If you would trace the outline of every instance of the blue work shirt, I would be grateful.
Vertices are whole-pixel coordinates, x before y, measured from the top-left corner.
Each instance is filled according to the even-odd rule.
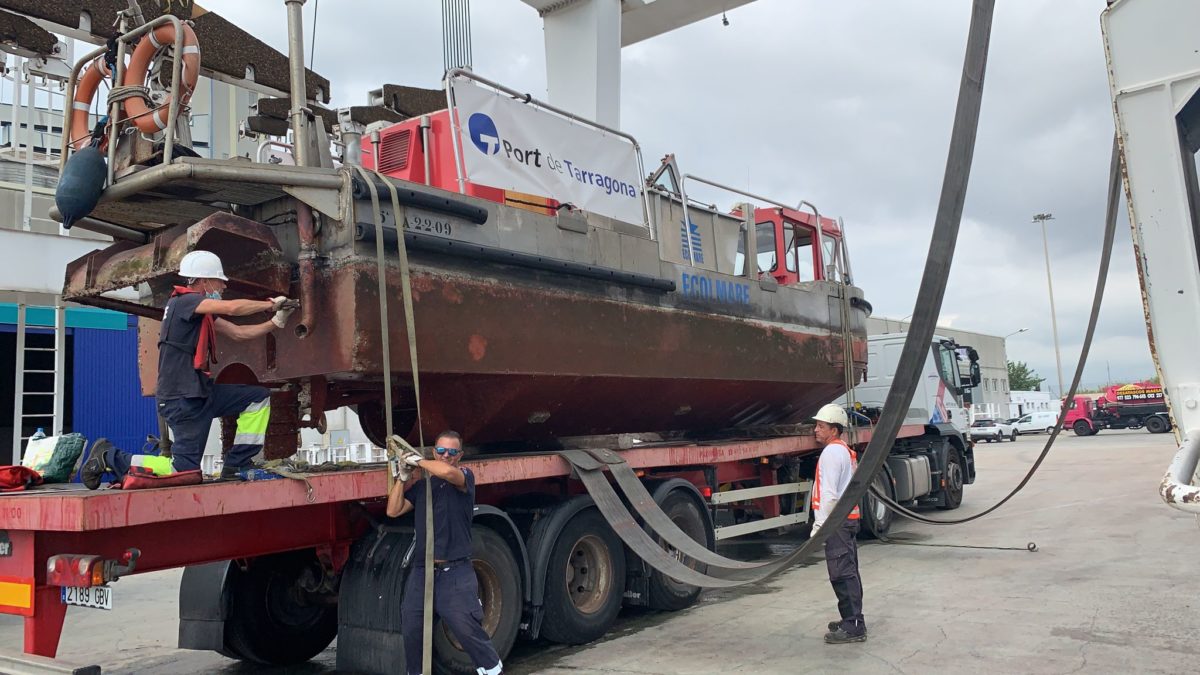
[[[443,479],[431,477],[430,482],[433,492],[434,560],[449,561],[470,557],[472,553],[471,528],[474,508],[475,478],[470,469],[460,467],[465,477],[465,487],[461,489]],[[412,565],[423,566],[425,553],[425,479],[419,479],[406,492],[405,496],[414,506],[416,538]]]

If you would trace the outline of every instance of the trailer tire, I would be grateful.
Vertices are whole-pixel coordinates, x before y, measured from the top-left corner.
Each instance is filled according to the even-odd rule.
[[[1077,436],[1089,436],[1095,433],[1094,429],[1084,420],[1078,420],[1073,424],[1072,429]]]
[[[611,627],[622,605],[625,580],[625,556],[622,543],[597,509],[590,508],[576,514],[566,524],[555,542],[549,560],[544,599],[544,618],[540,634],[551,641],[564,644],[583,644],[599,638]]]
[[[682,490],[676,489],[671,491],[663,501],[661,509],[676,525],[693,539],[712,550],[714,543],[714,536],[707,524],[707,520],[694,499]],[[657,570],[652,570],[648,584],[648,605],[654,609],[668,611],[678,611],[692,605],[702,592],[702,588],[682,583],[670,578]],[[707,573],[707,565],[693,561],[690,567],[702,573]],[[677,555],[674,550],[660,541],[672,555]]]
[[[954,448],[948,448],[946,456],[946,465],[943,479],[944,483],[942,489],[943,501],[939,508],[946,510],[956,509],[961,505],[964,486],[964,470],[962,458],[958,450]]]
[[[1144,425],[1149,433],[1155,434],[1164,433],[1169,430],[1170,426],[1168,422],[1158,415],[1154,415],[1145,418]]]
[[[868,490],[861,501],[860,508],[862,525],[859,536],[863,539],[878,539],[886,536],[895,519],[895,514],[883,501],[878,499]],[[886,469],[882,469],[876,476],[871,485],[877,488],[887,496],[894,500],[895,496],[891,480],[887,474]]]
[[[231,595],[230,615],[225,624],[226,642],[231,651],[250,661],[268,665],[295,665],[309,660],[324,650],[333,640],[337,633],[338,617],[336,604],[327,604],[297,588],[298,579],[308,566],[317,564],[311,550],[255,558],[251,561],[247,570],[237,576]]]
[[[490,528],[477,525],[472,527],[473,566],[479,583],[479,591],[483,608],[483,626],[501,660],[507,657],[518,634],[522,613],[521,570],[511,549],[502,537]],[[433,657],[435,673],[475,675],[476,667],[439,618],[435,624],[433,639],[434,653]]]

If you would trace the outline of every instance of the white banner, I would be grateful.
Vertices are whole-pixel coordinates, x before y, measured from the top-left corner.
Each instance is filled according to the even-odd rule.
[[[451,82],[460,128],[460,141],[466,179],[473,183],[546,197],[592,212],[633,224],[643,224],[642,183],[636,149],[629,140],[565,118],[468,80],[455,78]]]

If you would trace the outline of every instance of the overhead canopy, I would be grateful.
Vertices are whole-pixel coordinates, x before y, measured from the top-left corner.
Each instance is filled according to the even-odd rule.
[[[288,58],[222,17],[192,2],[141,2],[142,12],[147,21],[169,14],[192,21],[202,50],[202,71],[207,75],[254,89],[266,88],[277,94],[286,95],[290,90]],[[128,0],[0,0],[0,10],[7,10],[40,22],[49,30],[97,44],[117,36],[117,13],[129,7]],[[330,81],[306,69],[306,92],[309,99],[329,102]],[[264,4],[264,10],[277,9],[281,22],[285,19],[283,1],[274,2],[255,0]]]
[[[750,0],[620,0],[622,13],[621,26],[621,47],[627,46],[719,14],[754,1]],[[588,0],[522,0],[528,5],[537,10],[543,17],[554,12]]]

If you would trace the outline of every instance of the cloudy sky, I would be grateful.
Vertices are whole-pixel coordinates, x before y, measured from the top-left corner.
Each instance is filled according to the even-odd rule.
[[[729,27],[714,18],[626,48],[623,53],[622,127],[640,139],[649,168],[665,153],[675,152],[684,171],[716,179],[788,202],[806,199],[845,219],[856,280],[881,316],[903,317],[911,313],[940,188],[966,38],[970,3],[938,0],[871,1],[761,0],[729,12]],[[980,130],[960,241],[943,311],[943,324],[999,335],[1030,329],[1008,340],[1009,359],[1026,361],[1054,386],[1055,362],[1040,228],[1030,222],[1032,214],[1050,211],[1049,244],[1065,376],[1068,381],[1078,358],[1098,262],[1112,125],[1099,20],[1105,0],[1025,0],[997,3]],[[315,69],[333,82],[333,105],[364,104],[367,90],[385,82],[437,87],[443,70],[439,1],[363,2],[308,0],[306,18],[317,8]],[[540,17],[520,0],[477,0],[471,5],[475,71],[541,98],[546,96],[545,58]],[[1153,375],[1124,210],[1097,340],[1083,382],[1125,381]],[[231,19],[278,49],[287,45],[283,0],[209,0],[200,4]],[[699,196],[724,205],[728,196]]]

